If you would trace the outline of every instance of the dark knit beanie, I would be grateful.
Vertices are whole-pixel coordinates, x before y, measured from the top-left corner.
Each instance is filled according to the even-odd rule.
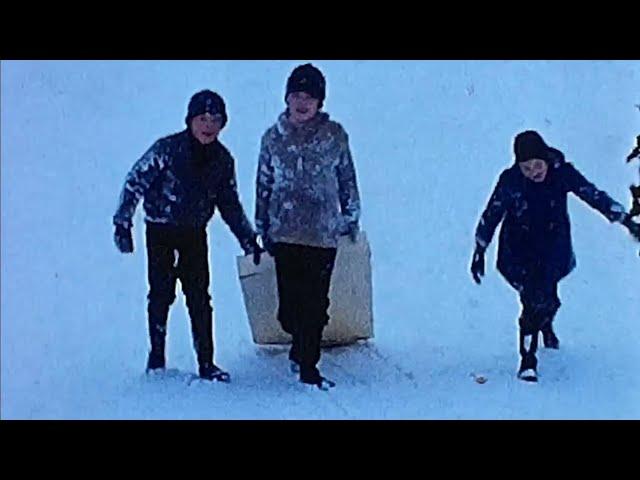
[[[214,115],[218,114],[222,116],[222,128],[226,125],[228,119],[225,104],[221,96],[216,93],[209,90],[203,90],[193,95],[189,102],[187,115],[185,119],[187,126],[190,126],[191,120],[195,117],[202,114],[207,113]]]
[[[319,101],[319,107],[321,109],[326,96],[326,82],[324,77],[319,69],[308,63],[297,67],[293,70],[287,81],[285,101],[290,93],[299,92],[304,92],[308,94]]]
[[[530,130],[519,133],[515,138],[514,143],[515,162],[518,163],[524,162],[536,158],[548,161],[550,160],[549,153],[550,147],[545,142],[539,133],[535,131]]]

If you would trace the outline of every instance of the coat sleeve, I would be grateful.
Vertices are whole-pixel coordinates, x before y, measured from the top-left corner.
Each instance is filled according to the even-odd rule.
[[[624,220],[626,216],[626,212],[623,206],[614,200],[604,191],[598,189],[595,185],[589,182],[572,164],[568,163],[564,165],[564,176],[568,190],[572,192],[582,200],[593,208],[598,211],[611,222],[620,222]]]
[[[256,182],[255,222],[257,233],[263,238],[268,237],[270,224],[269,215],[269,206],[271,198],[274,181],[274,170],[270,153],[268,147],[268,138],[266,133],[262,139],[258,162]]]
[[[166,156],[161,151],[159,142],[156,142],[134,165],[127,175],[125,181],[124,186],[120,194],[118,207],[113,219],[114,224],[123,226],[130,229],[132,225],[132,219],[140,199],[144,196],[166,163]]]
[[[223,219],[239,242],[243,250],[247,251],[256,236],[246,216],[240,201],[237,186],[235,171],[234,160],[232,156],[228,153],[225,160],[224,176],[221,182],[221,186],[217,202],[217,206]]]
[[[485,248],[490,244],[498,224],[502,221],[506,212],[507,205],[506,184],[506,176],[504,172],[499,178],[498,182],[493,191],[477,225],[475,236],[476,241],[481,247]]]
[[[355,169],[349,145],[347,133],[342,128],[340,136],[340,157],[336,168],[339,192],[339,198],[341,210],[345,224],[346,225],[360,222],[361,205]]]

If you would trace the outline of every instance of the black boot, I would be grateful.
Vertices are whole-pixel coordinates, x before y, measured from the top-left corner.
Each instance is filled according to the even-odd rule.
[[[537,359],[534,354],[527,354],[522,357],[519,370],[517,375],[519,379],[529,382],[538,382],[537,371]]]
[[[165,369],[165,356],[163,351],[156,350],[152,349],[149,353],[148,358],[146,370],[147,373],[154,371],[163,370]]]
[[[168,306],[164,304],[160,306],[150,303],[149,308],[149,315],[148,319],[149,331],[149,337],[151,349],[148,356],[147,367],[147,373],[158,370],[165,370],[165,364],[166,327],[168,312]]]
[[[517,376],[519,379],[530,382],[538,382],[537,371],[537,360],[536,356],[538,337],[538,331],[534,331],[531,333],[524,334],[521,329],[519,336],[519,349],[521,357],[520,365]]]
[[[205,363],[200,365],[199,370],[199,374],[200,378],[210,381],[218,381],[226,383],[230,383],[230,377],[229,373],[224,371],[214,364],[212,363]]]
[[[322,390],[327,390],[331,388],[335,387],[336,383],[321,376],[319,370],[315,367],[309,367],[301,366],[300,371],[300,382],[311,385],[314,385],[318,388]]]
[[[301,361],[298,352],[298,347],[297,343],[296,336],[294,336],[292,346],[289,352],[288,356],[290,363],[290,371],[296,374],[300,373],[300,365]]]
[[[555,334],[552,328],[552,324],[550,323],[542,329],[543,343],[545,348],[554,349],[559,350],[559,340]]]

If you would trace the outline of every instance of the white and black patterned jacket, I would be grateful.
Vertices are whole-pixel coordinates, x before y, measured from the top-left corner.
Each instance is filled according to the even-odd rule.
[[[290,122],[286,112],[280,115],[276,124],[267,130],[262,139],[258,165],[256,197],[256,227],[259,234],[273,242],[281,242],[328,248],[336,247],[338,237],[346,231],[350,224],[358,224],[360,213],[360,201],[355,170],[349,146],[347,133],[340,124],[329,119],[329,115],[322,111],[306,124],[297,128]]]

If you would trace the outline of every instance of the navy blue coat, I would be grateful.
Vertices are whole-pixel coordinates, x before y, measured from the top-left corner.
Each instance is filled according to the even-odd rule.
[[[476,241],[485,248],[491,241],[498,224],[502,221],[499,237],[497,268],[509,283],[518,290],[531,278],[531,273],[535,270],[537,278],[541,275],[544,281],[557,282],[566,276],[575,268],[576,262],[572,245],[570,223],[567,205],[567,195],[570,191],[602,214],[611,222],[623,220],[625,213],[624,207],[591,183],[570,163],[566,162],[562,153],[554,149],[551,154],[547,176],[544,182],[536,183],[524,177],[517,164],[503,171],[476,228]]]
[[[113,218],[114,224],[130,227],[132,223],[132,218],[140,199],[144,199],[145,220],[150,223],[201,228],[205,228],[217,208],[243,248],[247,248],[255,235],[240,203],[236,182],[234,160],[229,151],[217,140],[205,149],[197,144],[188,131],[184,131],[158,140],[136,163],[128,174],[121,194],[117,211]]]

